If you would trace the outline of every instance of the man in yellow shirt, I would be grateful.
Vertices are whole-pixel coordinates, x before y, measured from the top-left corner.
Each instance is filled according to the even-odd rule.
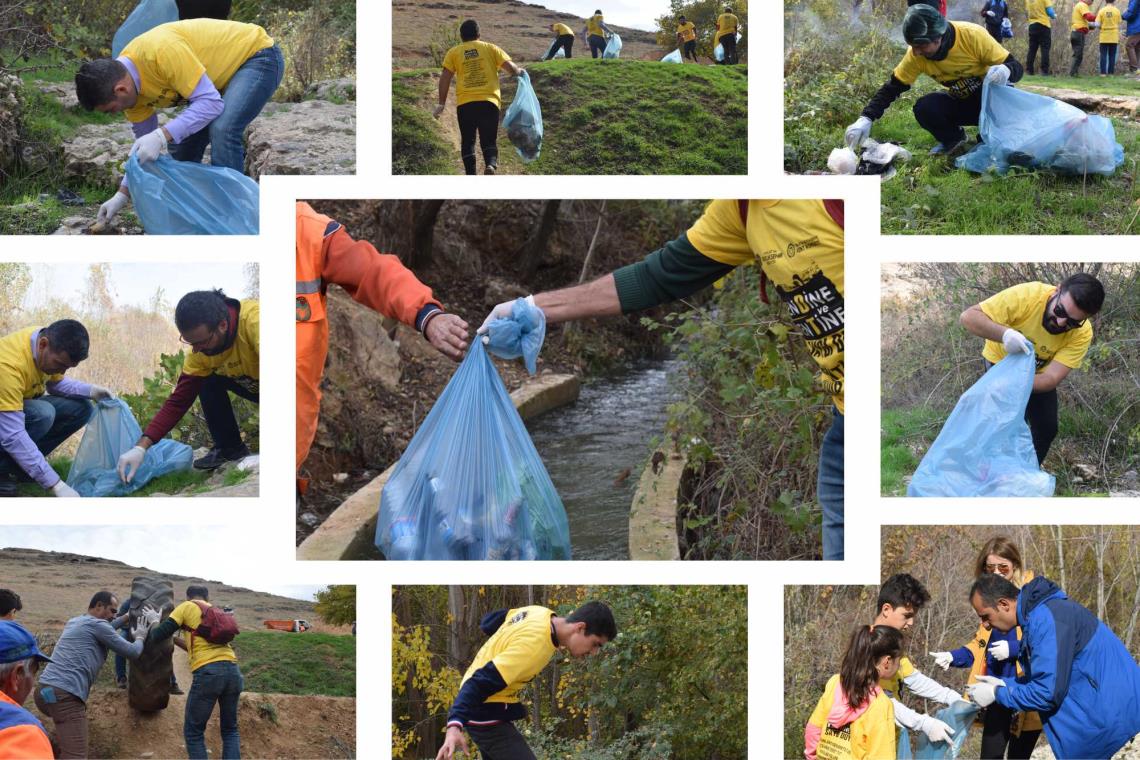
[[[259,302],[255,300],[240,301],[227,297],[221,290],[188,292],[179,302],[175,311],[175,322],[182,343],[190,348],[175,388],[145,429],[137,444],[118,459],[117,469],[122,480],[129,483],[143,462],[147,449],[167,435],[198,400],[214,443],[211,450],[193,463],[196,469],[210,470],[251,455],[243,440],[229,397],[230,392],[258,404],[259,398]]]
[[[1077,77],[1083,58],[1085,44],[1090,28],[1090,22],[1095,22],[1096,16],[1090,12],[1089,5],[1083,0],[1078,0],[1074,5],[1071,17],[1071,27],[1070,40],[1072,51],[1072,59],[1069,73],[1069,77]]]
[[[945,86],[947,91],[930,93],[919,98],[913,108],[915,119],[938,141],[929,153],[951,158],[967,150],[965,126],[979,124],[983,81],[999,86],[1018,81],[1023,73],[1021,65],[979,25],[965,22],[949,22],[932,6],[922,4],[909,7],[903,22],[903,35],[910,47],[887,81],[873,96],[856,121],[847,128],[844,140],[854,150],[870,135],[872,125],[898,97],[912,86],[921,74],[925,74]]]
[[[763,277],[760,298],[768,303],[767,284],[770,279],[819,368],[818,384],[831,398],[831,426],[821,443],[816,496],[822,507],[822,543],[824,560],[843,560],[844,492],[844,429],[843,402],[845,327],[844,284],[844,213],[842,200],[805,200],[714,200],[689,230],[639,262],[585,284],[532,296],[534,304],[544,311],[547,324],[587,318],[633,313],[686,297],[716,282],[738,266],[758,265]],[[510,317],[513,300],[495,306],[478,331],[481,335],[493,319]]]
[[[479,650],[465,674],[448,716],[445,741],[435,760],[452,760],[457,750],[468,753],[465,728],[485,757],[497,760],[533,760],[534,756],[525,739],[514,727],[513,721],[525,719],[527,711],[520,702],[519,694],[546,665],[559,649],[565,649],[572,657],[579,658],[596,654],[604,644],[616,640],[617,630],[611,609],[602,602],[587,602],[565,617],[559,617],[550,609],[536,605],[487,613],[480,622],[480,629],[490,637]]]
[[[565,51],[565,57],[568,59],[572,58],[572,49],[575,37],[572,29],[564,23],[552,23],[548,28],[557,35],[555,40],[545,57],[542,59],[545,61],[553,59],[557,54],[560,48]]]
[[[602,12],[599,8],[586,22],[583,32],[590,47],[592,58],[596,59],[604,57],[604,51],[606,47],[608,38],[614,33],[605,25]]]
[[[185,638],[175,639],[175,644],[187,650],[193,680],[185,705],[184,736],[188,757],[194,760],[206,760],[208,756],[204,737],[207,724],[216,703],[219,708],[223,760],[241,758],[238,719],[238,706],[244,683],[235,652],[228,641],[215,641],[218,637],[211,631],[200,629],[210,614],[231,614],[218,611],[209,614],[208,587],[192,584],[186,590],[187,600],[175,607],[167,618],[151,630],[147,638],[147,645],[172,637],[180,630],[189,632]]]
[[[1026,0],[1026,4],[1028,27],[1028,46],[1026,63],[1024,69],[1030,75],[1035,74],[1035,61],[1038,49],[1041,54],[1041,73],[1046,76],[1050,76],[1051,21],[1056,18],[1056,13],[1053,7],[1052,0]]]
[[[678,44],[682,49],[682,61],[686,58],[691,59],[694,63],[698,62],[695,51],[696,45],[695,24],[687,19],[684,15],[678,16],[676,35]]]
[[[510,56],[498,46],[480,40],[480,30],[477,21],[468,18],[460,27],[461,44],[453,47],[445,55],[438,89],[439,101],[433,115],[438,119],[444,110],[452,78],[456,80],[457,115],[461,138],[461,154],[466,174],[474,176],[477,172],[475,145],[477,135],[484,158],[484,175],[496,174],[498,157],[497,140],[501,103],[501,93],[498,75],[500,68],[517,77],[526,70],[510,61]]]
[[[162,24],[134,38],[118,57],[84,62],[75,78],[77,99],[85,110],[125,114],[137,138],[130,151],[142,163],[153,161],[166,149],[177,160],[201,162],[207,145],[211,146],[211,164],[245,172],[244,132],[276,91],[284,72],[284,59],[280,49],[260,26],[207,18]],[[117,193],[100,207],[98,221],[109,222],[129,201],[129,192],[124,179]],[[190,104],[177,116],[160,127],[156,111],[185,103]]]
[[[1058,287],[1036,281],[1009,287],[961,313],[960,322],[966,330],[986,340],[982,354],[986,371],[1009,353],[1034,351],[1037,369],[1025,414],[1031,433],[1039,464],[1043,462],[1058,430],[1058,399],[1056,389],[1072,369],[1079,367],[1092,342],[1093,332],[1089,319],[1100,311],[1105,296],[1102,284],[1088,273],[1079,273],[1066,278]]]
[[[1115,0],[1105,0],[1105,4],[1096,15],[1094,25],[1100,27],[1099,42],[1099,51],[1100,55],[1099,66],[1100,76],[1107,76],[1113,74],[1115,70],[1122,18],[1122,13],[1115,7]]]
[[[726,6],[723,13],[718,17],[713,45],[722,45],[724,57],[720,63],[724,65],[733,65],[738,63],[736,36],[739,26],[739,19],[733,12],[731,7]]]

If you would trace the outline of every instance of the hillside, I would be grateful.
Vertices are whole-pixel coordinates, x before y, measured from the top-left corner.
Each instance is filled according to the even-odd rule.
[[[548,25],[557,22],[566,23],[578,34],[584,25],[584,18],[516,0],[436,0],[432,2],[413,0],[395,0],[392,5],[393,21],[392,69],[432,65],[430,46],[440,28],[458,24],[471,17],[480,23],[481,38],[502,47],[515,60],[523,63],[541,59],[554,39]],[[637,60],[659,60],[666,52],[658,47],[653,33],[606,23],[619,34],[623,43],[622,57]],[[581,36],[575,41],[574,54],[589,57],[589,50]]]
[[[348,629],[324,625],[315,616],[313,603],[255,591],[211,580],[164,573],[111,560],[75,554],[18,548],[5,548],[0,551],[0,577],[2,585],[20,594],[24,608],[20,614],[20,621],[35,633],[58,632],[69,618],[84,613],[93,593],[102,589],[111,590],[123,597],[129,595],[132,579],[143,574],[167,578],[173,582],[176,602],[183,600],[185,587],[191,583],[203,583],[210,589],[212,602],[233,607],[240,629],[251,631],[264,629],[263,620],[301,618],[309,620],[317,631],[346,634]]]
[[[504,134],[500,132],[500,174],[743,174],[747,172],[747,66],[726,67],[664,64],[623,59],[602,62],[579,58],[526,65],[543,109],[544,135],[541,156],[531,164],[523,164]],[[420,69],[393,73],[393,174],[462,173],[453,100],[440,121],[430,117],[438,86],[437,69]],[[515,80],[503,81],[503,102],[508,105],[514,95]]]

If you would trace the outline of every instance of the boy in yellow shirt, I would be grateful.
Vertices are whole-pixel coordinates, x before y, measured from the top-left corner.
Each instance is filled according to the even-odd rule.
[[[1035,72],[1035,62],[1038,49],[1041,54],[1041,73],[1046,76],[1050,75],[1051,25],[1052,20],[1056,18],[1056,12],[1053,6],[1052,0],[1026,0],[1026,6],[1028,26],[1028,45],[1025,71],[1032,76]]]
[[[475,145],[477,135],[484,158],[484,175],[496,174],[498,156],[497,141],[501,103],[501,93],[498,75],[500,68],[517,77],[526,70],[513,63],[507,53],[497,46],[480,40],[479,24],[471,18],[460,25],[461,44],[453,47],[445,55],[438,89],[439,101],[433,116],[438,119],[443,114],[452,78],[456,80],[457,115],[461,137],[461,154],[466,174],[474,176],[477,172]]]
[[[202,18],[162,24],[138,36],[126,46],[119,57],[84,62],[75,78],[77,99],[84,110],[125,114],[137,139],[129,152],[144,163],[154,160],[166,149],[174,159],[201,163],[207,145],[211,146],[211,164],[245,172],[244,132],[276,91],[284,72],[284,59],[280,49],[260,26],[230,21]],[[97,220],[106,223],[119,213],[130,199],[125,179],[116,194],[101,206]],[[159,127],[157,110],[185,104],[190,104],[176,117]]]
[[[986,340],[982,354],[986,371],[1009,353],[1034,351],[1037,369],[1025,414],[1031,433],[1039,464],[1043,462],[1058,430],[1058,399],[1056,389],[1071,369],[1079,367],[1092,341],[1093,331],[1089,319],[1100,311],[1104,300],[1104,287],[1094,276],[1080,272],[1067,278],[1057,286],[1039,282],[1025,283],[1008,288],[961,313],[960,322],[966,330]]]
[[[565,24],[561,23],[552,23],[549,27],[557,36],[554,42],[546,55],[543,59],[545,61],[553,59],[561,48],[565,52],[565,57],[568,59],[572,58],[572,49],[575,38],[573,30]]]
[[[1115,5],[1115,0],[1105,0],[1105,4],[1096,15],[1094,24],[1100,28],[1099,41],[1099,71],[1101,76],[1107,76],[1114,73],[1120,36],[1120,30],[1122,15]]]
[[[687,58],[692,60],[696,64],[698,62],[695,51],[696,45],[695,24],[687,19],[684,15],[678,17],[676,32],[678,44],[682,49],[682,60]]]

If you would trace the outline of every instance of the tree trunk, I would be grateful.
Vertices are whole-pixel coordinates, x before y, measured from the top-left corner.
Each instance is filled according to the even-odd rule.
[[[1106,526],[1094,526],[1094,553],[1097,573],[1096,577],[1097,589],[1097,617],[1100,620],[1104,621],[1106,600],[1105,595],[1105,556],[1108,546],[1109,535]]]
[[[433,262],[433,246],[434,228],[441,208],[446,201],[431,199],[430,200],[412,201],[412,216],[413,238],[412,250],[405,262],[409,268],[422,268],[429,267]]]
[[[525,283],[529,283],[536,273],[539,265],[546,250],[549,239],[554,230],[557,221],[557,217],[562,201],[558,200],[547,200],[543,212],[538,228],[519,250],[519,260],[521,280]]]
[[[448,627],[448,654],[452,665],[462,669],[465,665],[461,643],[460,632],[465,629],[466,616],[462,586],[453,585],[448,587],[448,611],[451,617],[451,623]]]
[[[1063,542],[1063,526],[1058,525],[1049,527],[1054,537],[1057,554],[1060,586],[1063,589],[1067,588],[1067,583]]]

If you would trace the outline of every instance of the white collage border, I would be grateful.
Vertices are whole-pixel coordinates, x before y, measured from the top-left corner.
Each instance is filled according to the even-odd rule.
[[[390,758],[390,585],[462,582],[488,584],[699,584],[748,583],[749,589],[749,758],[776,758],[783,754],[783,584],[879,583],[879,525],[1061,522],[1079,524],[1136,522],[1137,499],[1062,499],[1009,502],[883,499],[878,498],[879,265],[884,262],[915,260],[1130,260],[1126,245],[1107,246],[1095,237],[880,237],[878,178],[784,176],[782,166],[782,2],[754,1],[750,48],[749,173],[748,177],[613,177],[600,184],[595,177],[390,177],[391,3],[358,0],[357,176],[353,177],[265,177],[261,184],[261,235],[255,238],[59,237],[0,237],[0,260],[57,263],[168,261],[192,266],[195,261],[257,261],[261,266],[262,332],[262,397],[266,407],[286,413],[261,415],[263,462],[260,497],[256,499],[210,499],[193,502],[111,500],[58,503],[48,500],[8,500],[0,523],[30,525],[68,524],[152,525],[169,531],[190,522],[248,536],[251,564],[272,563],[283,583],[353,583],[358,584],[357,755],[364,758]],[[846,383],[847,441],[846,562],[748,562],[660,563],[651,562],[489,563],[435,563],[295,562],[293,458],[293,270],[287,257],[294,240],[293,201],[314,198],[599,198],[836,197],[846,199],[846,312],[848,316]],[[931,335],[930,348],[938,351],[939,335]],[[138,564],[155,563],[155,558],[140,557]]]

